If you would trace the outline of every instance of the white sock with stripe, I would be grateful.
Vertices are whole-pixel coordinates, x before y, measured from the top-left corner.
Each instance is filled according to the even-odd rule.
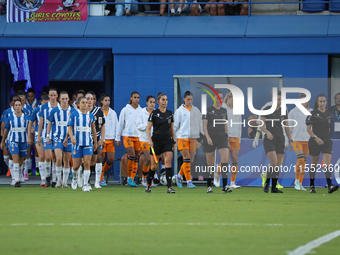
[[[57,177],[56,172],[56,163],[54,162],[52,162],[52,182],[56,182]]]
[[[27,158],[24,162],[24,174],[28,174],[29,162],[29,161]]]
[[[45,168],[46,178],[49,177],[50,177],[51,171],[51,162],[49,162],[45,161]]]
[[[28,158],[28,170],[31,170],[32,168],[32,159],[30,158]]]
[[[45,181],[46,179],[46,173],[45,166],[45,162],[38,162],[39,170],[41,178],[41,180]]]
[[[63,168],[63,183],[66,184],[67,184],[68,176],[69,178],[70,168]]]
[[[95,184],[98,185],[99,185],[100,179],[102,172],[102,163],[96,163],[95,166]]]
[[[24,165],[23,163],[20,167],[19,165],[19,178],[22,179],[23,179],[23,173]]]
[[[13,166],[13,173],[15,181],[15,182],[19,181],[19,176],[20,178],[19,171],[20,171],[19,167],[19,163],[14,163]]]
[[[73,179],[77,179],[78,175],[78,171],[75,171],[73,168],[72,171]]]
[[[9,156],[3,156],[5,164],[7,165],[8,168],[9,166]]]
[[[11,173],[12,179],[13,180],[15,180],[13,172],[13,160],[10,159],[9,162],[9,167]]]
[[[57,180],[61,182],[62,181],[61,176],[62,170],[62,166],[57,166],[56,169],[56,174]]]
[[[85,170],[83,171],[84,181],[84,185],[87,185],[89,181],[90,174],[90,170]]]
[[[39,166],[39,157],[35,157],[35,167],[38,168]]]

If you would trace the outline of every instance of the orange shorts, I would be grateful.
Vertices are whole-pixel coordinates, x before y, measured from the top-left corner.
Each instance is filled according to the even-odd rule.
[[[114,139],[109,139],[105,140],[105,142],[103,146],[102,152],[115,152],[114,141]]]
[[[140,150],[140,142],[138,137],[129,137],[123,136],[123,140],[124,146],[125,148],[134,147],[135,152]]]
[[[309,154],[309,151],[308,142],[300,142],[296,141],[298,142],[293,141],[293,145],[294,151],[298,150],[302,150],[304,154]]]
[[[181,150],[185,150],[186,149],[190,151],[188,152],[196,152],[196,139],[189,138],[187,139],[177,139],[178,150],[181,151]]]
[[[150,147],[148,143],[149,142],[144,142],[140,141],[140,150],[144,152],[145,151],[150,151]]]
[[[229,137],[230,149],[230,151],[235,150],[240,150],[240,138],[236,137]]]

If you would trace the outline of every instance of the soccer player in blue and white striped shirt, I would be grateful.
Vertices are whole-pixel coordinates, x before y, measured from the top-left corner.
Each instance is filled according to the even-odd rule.
[[[32,172],[32,168],[31,151],[31,146],[28,146],[27,151],[27,158],[24,162],[24,179],[26,182],[29,178],[28,177],[28,173],[31,172]],[[30,117],[33,112],[33,108],[30,106],[26,104],[26,93],[22,91],[19,91],[18,94],[19,98],[20,97],[23,108],[23,112]]]
[[[13,106],[15,100],[18,99],[20,100],[20,98],[16,95],[12,97],[10,101],[10,108],[7,109],[2,113],[0,121],[1,123],[1,137],[3,137],[4,132],[7,119],[9,117],[13,114],[14,111]],[[12,184],[10,185],[14,186],[15,185],[15,181],[14,176],[12,172],[13,168],[13,162],[12,158],[8,149],[8,139],[7,137],[6,146],[3,150],[3,153],[4,161],[8,167],[9,171],[7,174],[7,176],[11,175],[12,177]]]
[[[68,132],[71,138],[72,144],[73,144],[72,149],[73,168],[72,171],[73,175],[72,184],[72,189],[77,189],[77,172],[79,168],[81,163],[81,159],[83,159],[84,167],[84,182],[83,191],[90,191],[88,186],[88,182],[90,174],[90,168],[91,158],[93,154],[93,151],[97,149],[97,139],[95,125],[95,120],[94,115],[87,110],[87,99],[84,97],[80,97],[77,103],[78,103],[79,109],[71,114],[68,124]]]
[[[69,96],[66,91],[62,91],[59,95],[60,95],[60,106],[55,107],[51,112],[48,118],[47,134],[49,133],[52,127],[52,140],[53,151],[56,157],[56,167],[57,183],[56,187],[61,187],[62,184],[64,188],[67,188],[67,180],[69,175],[70,169],[70,161],[72,149],[72,145],[71,140],[68,135],[68,130],[67,125],[70,117],[72,113],[76,110],[69,105]],[[47,137],[47,143],[51,145],[51,141],[50,137]],[[61,175],[62,167],[63,169],[63,180],[61,180]],[[64,168],[62,166],[62,160],[64,164]]]
[[[52,133],[53,132],[47,133],[47,131],[48,117],[53,108],[54,108],[60,105],[57,101],[58,96],[57,91],[56,89],[50,87],[48,95],[50,100],[50,102],[42,106],[39,115],[40,119],[39,123],[38,136],[37,143],[41,145],[41,140],[43,140],[43,146],[45,157],[46,182],[45,186],[49,187],[51,179],[50,176],[51,165],[51,161],[53,158],[52,175],[52,187],[55,187],[56,183],[56,177],[55,156],[53,155],[52,148],[52,144],[48,144],[46,140],[48,138],[46,137],[51,137]]]
[[[19,171],[22,171],[24,159],[27,157],[27,130],[29,123],[29,117],[23,113],[22,108],[22,104],[20,100],[14,100],[14,110],[15,110],[14,114],[9,117],[6,122],[4,134],[1,143],[1,147],[3,150],[6,146],[6,139],[10,130],[9,141],[10,143],[9,148],[13,161],[13,173],[15,180],[15,187],[21,187],[19,176]]]
[[[49,98],[47,94],[45,94],[40,97],[42,105],[39,106],[35,109],[34,110],[31,116],[29,128],[28,126],[28,141],[29,145],[31,145],[35,144],[36,152],[38,152],[39,158],[38,162],[36,167],[39,166],[39,171],[41,178],[41,187],[45,187],[46,176],[45,167],[45,157],[42,144],[41,143],[39,144],[37,143],[39,127],[39,123],[40,119],[39,114],[42,106],[43,105],[49,102]],[[35,125],[35,135],[33,140],[32,138],[32,133],[31,131],[32,125]]]

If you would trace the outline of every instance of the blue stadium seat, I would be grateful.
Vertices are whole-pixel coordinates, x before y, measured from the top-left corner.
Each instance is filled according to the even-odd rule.
[[[309,12],[320,12],[325,10],[325,3],[313,3],[319,1],[324,1],[322,0],[302,0],[303,4],[302,9],[302,11]]]
[[[331,1],[330,4],[329,10],[332,12],[340,12],[340,4],[340,0],[329,0]],[[339,1],[339,2],[335,2],[335,1]]]

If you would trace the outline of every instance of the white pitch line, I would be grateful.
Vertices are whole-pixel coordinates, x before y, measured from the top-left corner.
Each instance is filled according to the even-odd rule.
[[[246,223],[198,223],[200,222],[192,223],[154,223],[150,222],[152,223],[22,223],[4,224],[0,224],[0,227],[11,226],[26,226],[30,225],[35,226],[59,226],[57,225],[66,226],[138,226],[161,226],[174,225],[195,226],[204,226],[208,225],[223,226],[283,226],[283,224],[268,224]]]
[[[314,249],[327,242],[331,241],[331,240],[340,236],[340,230],[333,232],[323,236],[310,242],[305,245],[299,247],[293,251],[288,252],[288,255],[302,255],[306,254],[310,252]]]
[[[305,224],[297,224],[265,223],[225,223],[221,222],[217,223],[202,223],[198,222],[186,223],[152,223],[154,222],[146,223],[147,222],[141,223],[121,223],[118,222],[114,223],[20,223],[4,224],[0,224],[0,227],[13,226],[70,226],[167,226],[172,225],[195,226],[205,226],[209,225],[216,226],[267,226],[271,227],[294,226],[299,226],[306,227],[311,225]],[[323,224],[319,225],[312,225],[315,226],[326,227],[331,226],[340,227],[340,224],[334,224],[336,225],[328,224]]]

